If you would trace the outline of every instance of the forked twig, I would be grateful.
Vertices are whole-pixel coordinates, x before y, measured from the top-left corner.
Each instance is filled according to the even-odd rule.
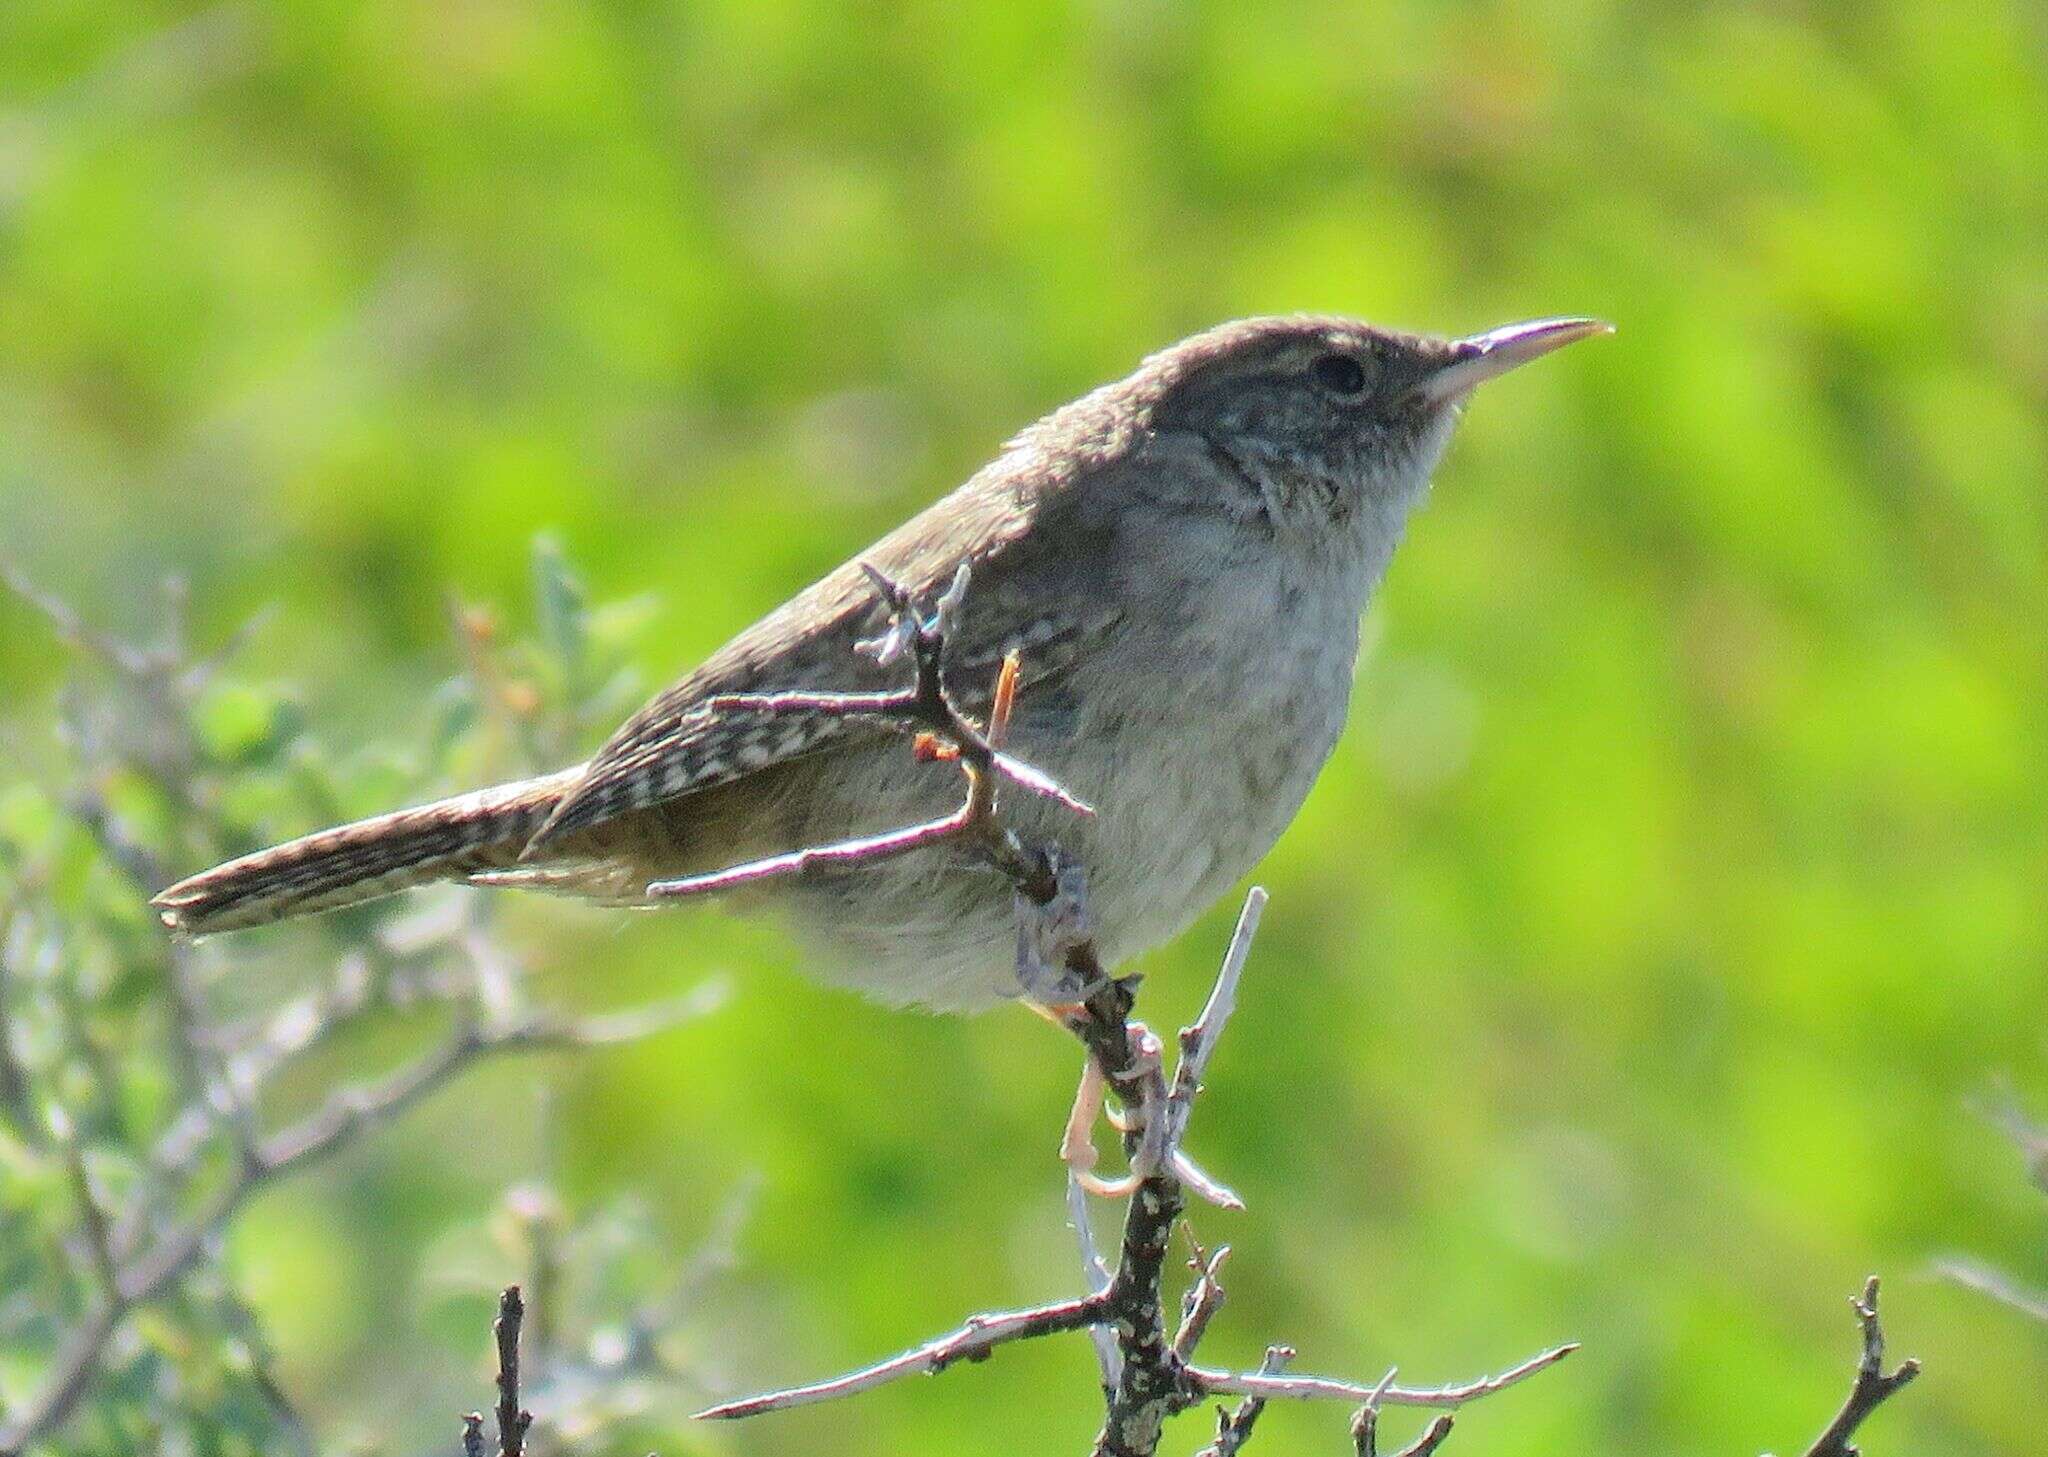
[[[1888,1374],[1884,1370],[1885,1343],[1878,1310],[1879,1278],[1873,1275],[1867,1281],[1862,1294],[1851,1302],[1858,1318],[1863,1346],[1854,1382],[1843,1406],[1808,1450],[1805,1457],[1858,1457],[1859,1451],[1850,1440],[1872,1412],[1921,1373],[1918,1359],[1907,1359]]]
[[[1448,1437],[1454,1426],[1454,1418],[1447,1413],[1436,1416],[1414,1442],[1400,1450],[1394,1457],[1429,1457]],[[1377,1457],[1377,1405],[1368,1401],[1355,1415],[1352,1428],[1355,1457]]]
[[[1263,1398],[1248,1395],[1233,1409],[1217,1407],[1217,1434],[1214,1442],[1200,1452],[1196,1457],[1235,1457],[1249,1440],[1266,1404]],[[1296,1354],[1291,1347],[1276,1345],[1267,1348],[1259,1368],[1260,1374],[1278,1376]]]
[[[967,782],[967,794],[958,810],[938,819],[856,839],[795,850],[711,872],[652,883],[645,890],[650,900],[668,900],[726,891],[767,879],[871,864],[951,840],[964,841],[1021,885],[1027,884],[1051,897],[1048,866],[1001,827],[996,817],[998,781],[1006,780],[1086,818],[1094,810],[1047,774],[1002,751],[1019,672],[1017,654],[1007,656],[1000,671],[988,726],[978,726],[955,705],[945,685],[944,660],[947,637],[957,618],[972,573],[964,562],[928,617],[921,614],[913,595],[866,563],[861,564],[892,613],[890,626],[880,638],[856,646],[885,666],[909,652],[916,670],[913,685],[893,692],[843,693],[798,691],[718,695],[708,701],[712,711],[881,719],[912,731],[920,758],[957,762]]]
[[[1189,1229],[1186,1236],[1192,1248],[1188,1264],[1195,1277],[1183,1297],[1181,1323],[1175,1334],[1172,1348],[1176,1357],[1184,1362],[1190,1359],[1227,1297],[1218,1275],[1231,1253],[1231,1246],[1221,1244],[1212,1253],[1202,1249]]]

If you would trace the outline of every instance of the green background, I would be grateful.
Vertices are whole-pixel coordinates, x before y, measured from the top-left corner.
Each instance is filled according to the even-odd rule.
[[[18,0],[0,12],[0,546],[105,624],[145,631],[157,577],[189,576],[202,641],[275,603],[240,664],[335,754],[411,743],[423,699],[458,668],[449,594],[526,622],[532,538],[552,531],[598,601],[647,597],[629,653],[650,688],[966,475],[1011,431],[1187,331],[1242,313],[1323,309],[1449,332],[1555,311],[1613,318],[1620,332],[1487,388],[1373,610],[1350,734],[1261,877],[1275,896],[1193,1143],[1251,1208],[1197,1223],[1238,1250],[1209,1357],[1251,1364],[1268,1339],[1294,1343],[1303,1369],[1431,1383],[1500,1368],[1563,1338],[1586,1351],[1464,1419],[1453,1450],[1476,1453],[1799,1451],[1842,1395],[1854,1346],[1845,1297],[1880,1270],[1895,1344],[1929,1369],[1868,1431],[1871,1453],[2026,1455],[2048,1431],[2048,1330],[1927,1273],[1958,1248],[2048,1283],[2048,1220],[2009,1143],[1966,1105],[2002,1080],[2048,1106],[2048,24],[2036,3],[1184,5],[1161,0],[849,7],[477,0],[182,7],[117,0]],[[682,1323],[718,1393],[840,1370],[984,1310],[1074,1289],[1053,1150],[1077,1055],[1020,1009],[958,1021],[887,1012],[809,985],[778,935],[703,912],[629,918],[521,902],[505,915],[560,999],[623,1006],[731,970],[724,1011],[627,1051],[495,1068],[242,1218],[228,1256],[324,1446],[453,1450],[451,1413],[481,1402],[486,1286],[521,1272],[485,1231],[507,1185],[545,1178],[573,1216],[638,1198],[652,1271],[680,1262],[735,1186],[758,1180],[733,1269]],[[1087,1344],[1069,1338],[859,1399],[708,1433],[652,1419],[616,1450],[963,1454],[1077,1449],[1098,1415]],[[62,653],[30,612],[0,600],[0,736],[10,781],[46,773]],[[1155,1025],[1189,1016],[1229,930],[1230,905],[1142,966]],[[1339,1410],[1275,1410],[1257,1451],[1343,1451]],[[259,976],[292,932],[211,952]],[[265,832],[311,829],[310,810],[279,808]],[[385,807],[368,769],[351,810]]]

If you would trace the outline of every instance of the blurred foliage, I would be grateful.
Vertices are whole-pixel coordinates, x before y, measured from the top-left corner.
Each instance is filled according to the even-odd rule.
[[[505,729],[451,722],[449,601],[524,602],[535,533],[554,530],[598,600],[640,603],[618,627],[644,683],[659,682],[970,471],[1007,432],[1189,329],[1242,313],[1323,308],[1449,331],[1550,311],[1605,314],[1622,332],[1500,384],[1477,405],[1373,615],[1351,736],[1263,875],[1276,895],[1197,1151],[1252,1203],[1202,1232],[1240,1246],[1216,1359],[1284,1333],[1304,1366],[1453,1379],[1571,1336],[1587,1353],[1460,1423],[1473,1452],[1789,1450],[1840,1397],[1843,1298],[1883,1270],[1893,1343],[1930,1373],[1872,1424],[1867,1449],[1962,1457],[2038,1447],[2048,1355],[2040,1329],[1971,1291],[1915,1278],[1935,1251],[1966,1248],[2038,1289],[2048,1278],[2038,1202],[1967,1101],[2003,1076],[2028,1106],[2048,1106],[2048,24],[2034,0],[1860,3],[920,4],[900,7],[441,0],[213,5],[32,0],[0,9],[0,544],[34,578],[137,639],[154,632],[166,572],[188,577],[200,643],[274,605],[201,720],[217,738],[224,814],[250,842],[592,745],[597,716]],[[236,1224],[225,1259],[312,1430],[335,1448],[445,1449],[451,1398],[478,1388],[488,1296],[436,1284],[445,1241],[488,1222],[504,1187],[544,1174],[574,1219],[638,1199],[655,1263],[678,1264],[747,1170],[762,1179],[716,1353],[735,1385],[814,1375],[893,1349],[978,1309],[1073,1288],[1051,1152],[1075,1057],[1022,1012],[946,1021],[883,1012],[807,985],[774,932],[694,911],[633,918],[510,901],[502,922],[566,1004],[632,1004],[728,966],[745,971],[728,1011],[631,1049],[488,1072],[305,1181],[269,1192]],[[1076,1342],[727,1433],[657,1428],[635,1449],[872,1452],[1070,1450],[1093,1428],[1088,1351]],[[116,1018],[157,962],[128,886],[64,825],[63,652],[32,612],[0,599],[0,793],[109,927],[62,954],[90,1018]],[[209,947],[217,993],[261,1000],[363,929],[345,918]],[[1185,1018],[1227,933],[1227,910],[1145,966],[1154,1023]],[[1332,1413],[1274,1410],[1261,1437],[1280,1451],[1340,1448]],[[529,624],[559,648],[566,603]]]
[[[264,1322],[240,1291],[262,1268],[219,1257],[250,1197],[347,1153],[448,1079],[541,1026],[609,1045],[668,1030],[716,1005],[715,985],[622,1018],[561,1018],[530,1006],[526,958],[497,939],[487,900],[427,909],[390,899],[312,924],[262,976],[163,936],[142,901],[176,859],[216,860],[253,844],[251,815],[344,816],[365,787],[344,757],[328,755],[275,689],[226,676],[243,634],[203,656],[183,643],[183,588],[165,587],[161,641],[143,646],[112,638],[11,570],[4,584],[79,655],[60,700],[61,787],[12,786],[0,803],[0,1111],[0,1376],[11,1399],[0,1411],[0,1448],[88,1453],[313,1451],[308,1421],[278,1379]],[[528,1281],[536,1314],[526,1334],[526,1392],[543,1413],[536,1442],[625,1443],[640,1423],[682,1420],[714,1368],[688,1322],[711,1279],[731,1264],[737,1209],[720,1214],[704,1245],[678,1262],[632,1191],[570,1211],[547,1181],[560,1143],[553,1102],[514,1098],[514,1112],[537,1137],[536,1179],[512,1186],[481,1214],[437,1230],[424,1268],[437,1298],[489,1304],[504,1279]],[[625,617],[590,610],[555,546],[543,539],[534,556],[535,639],[503,639],[493,613],[457,607],[452,623],[467,669],[436,692],[424,742],[367,777],[384,794],[413,792],[467,759],[505,771],[594,717],[614,718],[634,696],[630,669],[607,675]],[[364,1299],[371,1292],[336,1267],[303,1271],[329,1298]],[[389,1438],[367,1424],[366,1446],[389,1451]],[[584,682],[606,685],[592,696],[564,696]]]
[[[67,687],[55,723],[68,765],[60,786],[13,782],[0,789],[0,1290],[0,1378],[10,1402],[0,1413],[0,1446],[42,1393],[60,1384],[48,1374],[74,1332],[88,1327],[118,1281],[122,1256],[205,1200],[219,1168],[200,1171],[198,1195],[156,1198],[156,1149],[187,1108],[200,1108],[197,1046],[182,1038],[193,1003],[173,987],[173,958],[137,893],[156,880],[166,826],[193,817],[194,796],[229,775],[259,774],[279,761],[285,718],[250,688],[220,686],[167,642],[142,649],[103,639],[57,606],[52,624],[96,670]],[[220,1272],[207,1267],[140,1312],[107,1341],[88,1410],[67,1433],[66,1451],[213,1450],[234,1454],[287,1448],[293,1425],[271,1399],[270,1356],[258,1325]],[[167,619],[177,617],[180,595],[168,590],[159,602]],[[126,1213],[153,1204],[157,1217],[128,1224]]]

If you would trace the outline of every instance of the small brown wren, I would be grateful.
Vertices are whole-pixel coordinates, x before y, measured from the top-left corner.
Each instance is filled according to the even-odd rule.
[[[647,885],[803,846],[834,842],[946,813],[958,781],[917,763],[895,734],[850,719],[719,708],[715,697],[782,690],[862,691],[899,685],[852,648],[887,618],[860,561],[929,599],[968,563],[973,584],[945,665],[966,707],[983,706],[1001,658],[1017,649],[1024,672],[1008,734],[1011,748],[1096,808],[1085,820],[1027,795],[1005,800],[1005,820],[1023,837],[1055,842],[1086,867],[1099,949],[1110,966],[1176,934],[1252,868],[1295,815],[1345,725],[1364,609],[1475,385],[1609,326],[1579,317],[1515,324],[1459,340],[1401,333],[1337,317],[1295,316],[1233,321],[1190,337],[1024,430],[964,485],[747,629],[638,712],[587,763],[320,832],[222,865],[168,888],[152,902],[174,932],[201,936],[355,903],[429,882],[477,877],[619,905],[648,905]],[[1015,991],[1011,888],[954,847],[936,845],[884,863],[785,879],[752,894],[789,914],[816,945],[818,973],[891,1002],[966,1009]]]

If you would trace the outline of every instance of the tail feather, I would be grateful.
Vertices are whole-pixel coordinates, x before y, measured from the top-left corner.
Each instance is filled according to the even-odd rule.
[[[234,930],[360,903],[438,880],[461,878],[516,864],[522,849],[584,770],[580,765],[551,775],[510,783],[329,829],[233,860],[173,885],[151,900],[165,925],[178,934],[196,936]]]

